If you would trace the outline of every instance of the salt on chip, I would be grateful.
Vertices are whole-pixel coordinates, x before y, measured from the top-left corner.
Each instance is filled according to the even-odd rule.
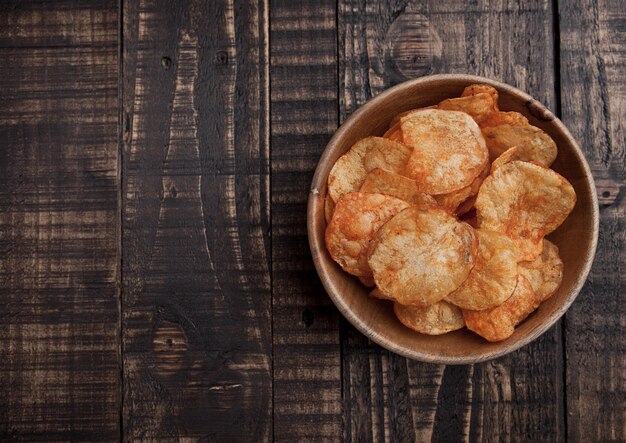
[[[327,248],[332,258],[348,273],[358,276],[371,276],[371,272],[367,263],[367,255],[368,247],[374,235],[383,224],[399,212],[409,206],[405,201],[381,194],[371,194],[355,192],[343,195],[336,204],[332,218],[326,229],[325,238]]]
[[[458,288],[467,277],[473,265],[478,245],[474,231],[469,225],[457,221],[453,216],[443,209],[437,208],[420,208],[413,206],[402,211],[380,228],[370,246],[368,261],[377,286],[384,295],[392,298],[401,304],[423,306],[438,302],[454,290]]]
[[[528,281],[523,275],[519,275],[517,285],[512,295],[505,302],[500,305],[490,309],[478,311],[464,310],[462,311],[467,328],[478,334],[490,342],[505,340],[513,334],[516,326],[538,307],[540,303],[539,299],[535,296],[532,287]]]
[[[404,174],[405,168],[413,149],[401,143],[383,138],[376,138],[374,143],[367,150],[363,158],[363,163],[367,172],[378,168],[398,174]]]
[[[474,266],[470,272],[468,278],[454,291],[446,297],[448,301],[461,308],[471,310],[482,310],[494,307],[502,303],[511,296],[517,284],[519,255],[515,243],[503,234],[479,229],[475,231],[478,238],[478,250]]]
[[[552,170],[533,163],[514,161],[498,167],[483,183],[479,191],[476,202],[477,215],[480,228],[503,233],[513,239],[520,250],[520,260],[534,260],[543,251],[542,239],[561,225],[572,210],[576,202],[576,194],[570,183],[560,175]]]
[[[498,111],[498,105],[499,95],[497,90],[491,86],[484,84],[473,84],[467,87],[462,91],[461,97],[473,96],[479,94],[485,93],[489,94],[492,98],[495,105],[495,110]]]
[[[399,321],[409,328],[423,334],[432,335],[439,335],[463,328],[465,325],[462,312],[459,308],[443,300],[425,307],[413,306],[406,306],[398,303],[394,303],[394,311]]]
[[[447,209],[459,215],[464,214],[472,208],[475,201],[475,198],[484,180],[488,175],[490,170],[489,163],[486,163],[482,172],[474,179],[470,185],[451,193],[436,195],[434,197],[438,204]]]
[[[493,113],[480,123],[481,128],[492,126],[496,126],[504,124],[519,126],[530,126],[528,119],[523,115],[517,112],[511,111],[507,112],[497,112]]]
[[[341,196],[350,192],[358,191],[367,173],[364,162],[365,155],[368,151],[381,145],[386,145],[390,141],[380,137],[367,137],[360,140],[353,145],[348,152],[338,158],[328,175],[328,193],[336,204]]]
[[[527,278],[540,302],[545,301],[556,292],[562,281],[564,265],[559,255],[559,251],[558,247],[544,238],[543,243],[543,249],[541,255],[533,261],[525,261],[519,263],[519,272]]]
[[[549,135],[539,128],[532,126],[523,126],[507,124],[502,124],[497,126],[486,127],[482,130],[489,152],[490,160],[494,160],[509,148],[516,146],[525,151],[527,157],[544,165],[549,166],[553,163],[556,158],[558,152],[556,144]]]
[[[476,93],[478,94],[462,97],[446,99],[440,102],[437,108],[442,110],[459,111],[469,114],[478,124],[487,119],[492,113],[496,112],[497,106],[492,96],[488,93]]]
[[[406,177],[377,168],[370,171],[366,177],[360,189],[360,192],[369,193],[378,193],[387,195],[401,199],[414,205],[425,206],[436,206],[437,204],[434,198],[426,194],[418,193],[415,181]]]
[[[413,152],[409,158],[405,172],[407,176],[416,180],[418,187],[418,191],[429,194],[443,194],[452,192],[470,185],[483,169],[488,161],[488,152],[479,127],[468,114],[462,112],[431,109],[413,113],[401,119],[402,132],[405,144],[413,148]]]

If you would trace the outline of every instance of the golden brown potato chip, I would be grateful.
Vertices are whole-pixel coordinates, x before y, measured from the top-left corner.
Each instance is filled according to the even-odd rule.
[[[514,161],[531,161],[526,154],[526,151],[516,146],[515,146],[508,149],[495,159],[491,165],[491,173],[504,164]]]
[[[545,239],[543,241],[543,249],[541,254],[538,258],[531,262],[525,261],[519,263],[519,272],[527,278],[540,302],[545,301],[556,292],[562,281],[563,275],[563,263],[559,255],[559,250],[557,246]]]
[[[499,305],[511,296],[517,283],[519,254],[515,243],[504,234],[479,229],[475,231],[478,238],[478,252],[475,260],[475,264],[468,277],[458,288],[445,298],[450,302],[464,309],[473,310],[484,310]]]
[[[498,105],[499,95],[497,90],[491,86],[484,84],[472,84],[474,85],[467,86],[462,93],[461,97],[473,96],[478,94],[485,93],[489,94],[492,98],[495,105],[495,110],[498,111]]]
[[[375,282],[382,293],[405,305],[428,305],[438,301],[460,286],[467,277],[473,265],[478,245],[473,229],[467,224],[458,222],[453,216],[443,209],[410,207],[404,210],[391,219],[378,231],[370,245],[368,263],[373,273]]]
[[[486,163],[483,170],[472,182],[469,186],[450,193],[433,196],[439,205],[459,215],[464,214],[474,206],[475,198],[484,180],[488,175],[490,170],[489,163]]]
[[[557,147],[553,139],[547,134],[539,128],[532,126],[524,126],[505,124],[496,126],[488,127],[483,128],[483,133],[489,153],[490,159],[492,162],[510,147],[517,146],[525,151],[525,155],[531,160],[539,162],[549,167],[557,157]]]
[[[480,227],[484,229],[504,233],[515,241],[520,251],[520,260],[534,260],[541,252],[543,247],[541,241],[543,237],[558,228],[573,209],[576,202],[576,194],[570,183],[564,178],[550,169],[532,163],[514,161],[501,166],[485,179],[479,191],[475,205]]]
[[[368,173],[359,192],[368,193],[379,193],[395,197],[415,205],[422,206],[436,206],[437,204],[434,198],[426,194],[418,193],[415,181],[406,177],[379,169],[374,169]]]
[[[462,310],[466,326],[470,329],[486,339],[492,342],[504,340],[513,334],[515,326],[522,321],[539,306],[540,302],[535,295],[529,282],[524,276],[519,275],[517,285],[513,293],[510,298],[500,305],[490,309],[478,311]]]
[[[404,208],[408,207],[408,203],[396,198],[380,194],[370,194],[356,192],[343,195],[336,204],[332,218],[326,229],[325,239],[327,248],[331,256],[346,272],[358,276],[372,276],[367,263],[367,253],[368,247],[374,235],[384,223]]]
[[[418,187],[418,191],[430,194],[442,194],[449,193],[470,185],[483,169],[488,161],[488,152],[479,128],[470,116],[462,112],[431,109],[410,114],[401,120],[402,131],[405,143],[414,149],[406,166],[405,175],[416,180]]]
[[[423,307],[413,306],[405,306],[398,303],[394,303],[394,311],[399,320],[407,327],[423,334],[434,335],[439,335],[463,328],[465,324],[461,310],[455,306],[443,300],[431,305]]]
[[[343,194],[358,191],[367,173],[365,158],[368,151],[374,150],[376,154],[369,160],[373,167],[383,167],[393,171],[397,168],[403,169],[411,149],[401,144],[379,137],[372,136],[357,141],[348,152],[339,158],[335,163],[329,174],[328,181],[328,192],[335,203]]]
[[[480,124],[481,128],[492,126],[499,126],[497,125],[507,124],[515,126],[530,126],[528,119],[523,115],[517,112],[511,111],[509,112],[495,112],[490,115],[484,120]]]
[[[392,126],[390,128],[383,136],[383,138],[391,140],[396,142],[403,143],[403,140],[401,128],[399,121]]]
[[[429,106],[420,108],[415,108],[401,113],[396,115],[392,120],[390,123],[390,127],[394,128],[393,127],[400,123],[400,120],[404,117],[413,113],[418,112],[429,109],[436,109],[438,105],[431,105],[433,106]]]
[[[393,298],[387,296],[381,292],[378,288],[374,288],[369,294],[371,297],[386,300],[392,300],[393,302]]]
[[[369,288],[371,288],[375,287],[375,283],[372,276],[359,276],[358,278],[361,283],[365,286]]]
[[[401,143],[383,138],[377,138],[375,143],[368,149],[363,158],[363,162],[365,166],[366,171],[371,171],[376,168],[402,175],[404,174],[405,168],[412,151],[412,149]]]
[[[333,214],[335,205],[331,197],[330,198],[330,194],[326,194],[325,200],[324,211],[325,219],[327,224],[329,224]]]
[[[492,113],[496,112],[497,106],[492,96],[488,93],[477,93],[477,94],[456,98],[447,99],[440,102],[437,108],[442,110],[457,111],[463,112],[468,114],[479,124],[488,118]]]

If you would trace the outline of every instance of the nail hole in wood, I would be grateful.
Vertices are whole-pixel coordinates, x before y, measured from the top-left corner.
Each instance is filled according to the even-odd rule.
[[[225,51],[220,51],[216,53],[215,58],[217,64],[220,65],[226,65],[228,62],[228,53]]]
[[[610,192],[608,191],[604,191],[602,194],[603,197],[606,198],[610,197]]]
[[[314,313],[309,309],[307,308],[303,311],[302,316],[302,321],[306,327],[310,327],[314,322]]]
[[[161,60],[161,64],[163,68],[163,69],[168,70],[171,66],[172,60],[168,57],[164,56]]]

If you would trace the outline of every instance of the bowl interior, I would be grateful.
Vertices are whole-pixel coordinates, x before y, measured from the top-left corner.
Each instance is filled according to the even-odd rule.
[[[363,333],[377,343],[399,354],[418,360],[449,364],[473,363],[490,359],[511,352],[538,337],[557,321],[573,301],[580,290],[589,271],[596,247],[598,226],[598,207],[593,179],[583,154],[563,124],[542,105],[523,92],[504,84],[480,77],[461,75],[436,75],[407,82],[386,91],[357,110],[336,133],[329,143],[318,165],[312,185],[308,211],[309,240],[316,268],[327,291],[344,316]],[[464,87],[473,83],[492,84],[500,93],[500,110],[521,112],[531,123],[547,132],[557,143],[559,154],[552,168],[570,181],[578,196],[574,210],[562,226],[548,237],[559,247],[564,264],[564,279],[558,291],[517,328],[513,336],[503,342],[489,343],[470,331],[462,330],[440,336],[428,336],[417,333],[405,327],[396,319],[390,302],[369,297],[367,289],[355,278],[342,271],[329,255],[325,247],[324,236],[326,225],[324,218],[324,205],[327,177],[336,159],[348,150],[357,140],[370,135],[383,135],[394,115],[410,109],[436,104],[443,99],[460,96]]]

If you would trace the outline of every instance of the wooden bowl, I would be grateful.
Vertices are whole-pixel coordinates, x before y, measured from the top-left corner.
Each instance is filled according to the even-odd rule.
[[[446,74],[429,76],[405,82],[385,91],[359,108],[337,131],[328,144],[319,162],[312,182],[308,204],[308,234],[313,260],[324,287],[342,314],[359,330],[371,340],[392,351],[415,360],[445,364],[471,364],[499,357],[520,348],[538,337],[555,324],[573,302],[584,283],[591,267],[597,245],[599,212],[595,186],[590,169],[580,148],[563,123],[541,104],[525,93],[508,85],[485,78],[467,75]],[[354,277],[344,272],[331,258],[326,249],[324,237],[325,230],[324,203],[327,190],[327,177],[335,161],[358,140],[366,136],[383,134],[396,114],[413,108],[433,105],[447,98],[458,97],[466,86],[475,83],[490,84],[500,92],[500,109],[523,113],[532,124],[546,131],[555,141],[559,149],[559,154],[552,168],[569,180],[577,193],[577,204],[563,226],[547,237],[559,247],[564,266],[564,278],[559,290],[516,328],[515,333],[504,342],[490,343],[466,329],[439,336],[422,335],[407,328],[396,319],[390,302],[368,297],[368,290]]]

